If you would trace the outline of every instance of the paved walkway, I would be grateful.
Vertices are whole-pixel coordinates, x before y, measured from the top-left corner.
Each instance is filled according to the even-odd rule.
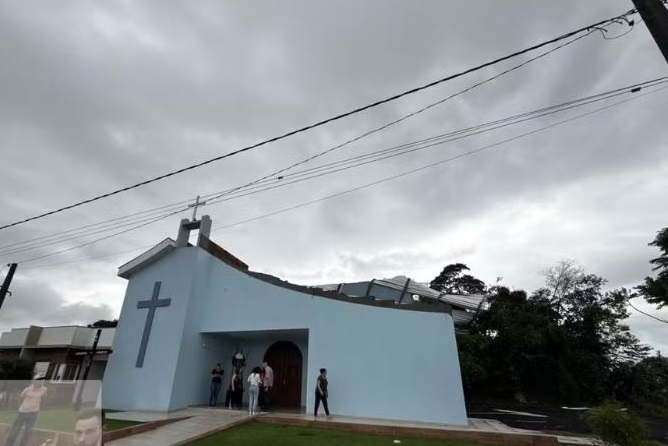
[[[116,440],[106,443],[111,446],[182,446],[196,440],[216,433],[226,429],[246,422],[250,419],[246,411],[236,411],[220,409],[198,408],[190,408],[172,413],[144,412],[120,412],[107,414],[107,418],[122,420],[147,422],[178,418],[189,417],[188,419],[173,422],[151,431]]]
[[[108,446],[182,446],[196,440],[244,423],[250,420],[246,411],[238,411],[222,409],[196,408],[189,408],[184,410],[171,413],[145,412],[120,412],[107,414],[107,418],[112,419],[147,422],[178,418],[189,417],[188,419],[174,422],[151,431],[109,442]],[[394,420],[335,416],[329,419],[317,418],[318,423],[349,423],[358,425],[459,431],[478,432],[488,432],[510,434],[539,434],[541,432],[514,428],[508,426],[499,421],[490,419],[470,419],[467,426],[446,425],[434,423],[420,423]],[[258,421],[264,418],[307,421],[314,421],[313,416],[299,413],[270,413],[259,415]],[[557,436],[559,443],[588,446],[596,444],[592,439],[575,437]]]

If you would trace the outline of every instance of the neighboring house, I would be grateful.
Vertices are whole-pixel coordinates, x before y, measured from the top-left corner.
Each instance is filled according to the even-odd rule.
[[[232,358],[238,354],[247,361],[244,376],[266,359],[274,370],[273,404],[275,408],[313,411],[316,381],[321,366],[328,370],[331,412],[338,415],[467,425],[467,420],[456,341],[452,305],[445,301],[455,298],[419,288],[406,280],[349,287],[350,295],[341,291],[295,285],[265,274],[250,271],[247,265],[208,239],[212,221],[205,215],[198,221],[182,220],[177,240],[167,239],[121,267],[119,273],[128,283],[112,354],[103,381],[102,405],[105,409],[171,411],[207,403],[211,368],[220,361],[226,370],[224,389],[229,381]],[[195,247],[188,243],[190,230],[200,229]],[[481,299],[471,297],[470,307],[478,308]],[[428,303],[412,295],[432,298]]]
[[[51,389],[51,400],[64,401],[74,395],[77,389],[77,381],[82,379],[98,329],[79,326],[63,326],[47,327],[31,326],[27,328],[14,328],[0,335],[0,361],[9,361],[21,359],[34,363],[34,374],[44,375],[47,383]],[[116,328],[102,328],[96,349],[98,352],[92,360],[87,379],[92,382],[87,384],[82,393],[82,402],[93,402],[97,400],[99,389],[99,383],[102,379],[115,336]]]

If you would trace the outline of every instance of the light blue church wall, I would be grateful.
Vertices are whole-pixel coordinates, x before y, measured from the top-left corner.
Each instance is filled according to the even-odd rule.
[[[189,301],[191,297],[194,273],[194,260],[197,248],[185,248],[179,250],[138,272],[129,281],[114,340],[113,353],[106,368],[103,381],[102,400],[103,407],[109,409],[121,409],[154,410],[159,407],[166,411],[171,405],[172,396],[182,335],[184,328]],[[155,281],[162,281],[159,299],[171,299],[170,307],[157,308],[146,351],[143,367],[137,369],[136,364],[139,348],[148,310],[137,308],[137,302],[151,299]]]
[[[174,380],[174,392],[169,411],[195,405],[208,405],[210,388],[210,372],[217,362],[222,364],[225,373],[219,397],[218,405],[222,407],[225,399],[225,394],[231,378],[232,372],[231,357],[241,347],[248,361],[244,371],[244,386],[247,390],[246,379],[252,368],[260,365],[268,348],[275,342],[286,340],[286,337],[280,335],[266,336],[256,332],[250,332],[244,338],[244,333],[235,333],[235,338],[218,333],[197,335],[194,345],[183,343],[176,376]],[[287,338],[297,346],[302,354],[303,361],[302,372],[303,377],[307,377],[308,355],[308,342],[305,336],[299,339]],[[302,406],[306,406],[306,379],[302,383]],[[243,404],[248,404],[248,393],[244,392]]]
[[[225,374],[218,404],[223,404],[232,369],[231,358],[238,348],[242,348],[247,358],[244,380],[252,368],[261,365],[267,350],[273,343],[283,340],[290,340],[301,350],[303,363],[302,376],[307,377],[308,357],[308,340],[306,334],[295,335],[293,330],[285,335],[268,333],[269,327],[257,331],[228,329],[220,324],[230,302],[212,300],[210,291],[221,265],[226,269],[230,267],[201,250],[196,250],[196,265],[192,291],[193,297],[190,302],[183,330],[176,375],[174,381],[174,392],[169,409],[174,410],[192,405],[208,404],[210,388],[210,371],[216,363],[220,362],[225,370]],[[202,327],[202,321],[208,318],[218,321],[215,329],[211,333]],[[306,405],[306,379],[302,384],[302,405]],[[248,394],[244,392],[244,403],[248,403]],[[235,304],[243,304],[240,300]],[[257,313],[263,312],[258,309]]]
[[[171,410],[208,403],[210,371],[216,362],[222,362],[227,372],[220,397],[222,405],[231,370],[230,358],[240,344],[249,357],[246,372],[262,361],[264,353],[271,344],[286,337],[298,346],[303,356],[302,403],[310,413],[314,403],[314,390],[319,367],[326,367],[329,373],[330,391],[330,409],[333,414],[456,424],[467,424],[460,372],[452,318],[448,313],[411,311],[404,308],[383,308],[315,296],[269,283],[233,268],[198,247],[178,249],[130,277],[112,354],[103,382],[103,407],[110,409]],[[137,308],[137,301],[150,299],[155,281],[163,281],[160,299],[171,298],[171,307],[157,308],[143,368],[136,368],[135,364],[147,311]]]
[[[332,413],[358,416],[428,421],[455,424],[467,424],[453,320],[449,314],[420,312],[396,308],[384,308],[346,302],[310,295],[267,283],[228,266],[203,251],[198,256],[198,271],[211,271],[206,292],[197,298],[206,308],[221,307],[221,312],[207,311],[200,322],[203,332],[308,329],[308,373],[302,377],[306,380],[306,408],[312,410],[318,368],[328,368],[330,385],[330,408]]]

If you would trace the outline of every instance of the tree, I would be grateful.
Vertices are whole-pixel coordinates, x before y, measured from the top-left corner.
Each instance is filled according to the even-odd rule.
[[[484,294],[487,288],[484,282],[468,274],[462,274],[470,269],[465,264],[459,263],[447,265],[441,272],[430,284],[430,288],[442,293],[455,294]]]
[[[563,299],[566,294],[572,291],[577,284],[582,281],[584,274],[584,270],[580,267],[576,265],[574,261],[570,260],[562,260],[556,265],[546,269],[543,273],[546,281],[546,287],[551,291],[549,299],[552,304],[554,304],[560,312]]]
[[[649,357],[640,362],[634,367],[631,387],[631,398],[634,403],[641,406],[652,405],[665,408],[664,409],[668,408],[668,358],[660,356]]]
[[[485,360],[489,368],[486,372],[488,377],[485,391],[499,396],[514,397],[521,400],[527,395],[542,398],[555,392],[554,384],[558,382],[554,372],[560,368],[555,363],[560,356],[560,330],[555,321],[551,309],[542,301],[528,298],[527,293],[521,290],[510,290],[504,287],[497,287],[495,294],[491,296],[492,303],[488,311],[482,313],[474,322],[472,329],[486,340]]]
[[[88,325],[88,328],[113,328],[117,327],[118,322],[119,321],[115,319],[111,321],[105,320],[99,320],[93,323]]]
[[[566,272],[560,276],[565,278],[555,295],[554,276],[546,275],[546,282],[551,288],[540,290],[536,294],[550,303],[559,324],[565,330],[567,337],[567,353],[563,358],[563,366],[568,370],[577,371],[578,381],[578,392],[582,401],[599,401],[610,392],[611,383],[615,378],[613,371],[622,363],[630,361],[638,361],[647,356],[649,348],[641,343],[630,331],[629,327],[622,322],[629,316],[628,307],[629,292],[624,289],[607,292],[601,291],[607,280],[597,276],[584,273],[582,269],[571,263],[561,262],[553,271]]]
[[[649,243],[649,246],[656,246],[661,252],[661,256],[649,261],[654,266],[653,271],[659,271],[656,278],[646,277],[644,284],[637,287],[647,302],[654,304],[661,308],[668,305],[668,226],[659,231],[653,241]]]
[[[627,303],[630,294],[625,289],[603,292],[605,279],[586,273],[572,262],[562,262],[546,271],[546,285],[529,296],[525,291],[496,287],[489,288],[491,306],[474,319],[467,333],[459,333],[457,338],[464,385],[468,397],[477,395],[505,397],[514,397],[520,401],[526,398],[547,402],[572,403],[598,403],[613,393],[628,397],[631,393],[633,365],[645,357],[650,349],[641,344],[624,322],[628,316]],[[446,268],[442,275],[447,277],[455,268]]]

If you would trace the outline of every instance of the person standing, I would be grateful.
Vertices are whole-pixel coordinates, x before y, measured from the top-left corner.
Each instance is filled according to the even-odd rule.
[[[43,382],[44,377],[40,375],[36,376],[31,385],[27,387],[21,392],[20,397],[22,401],[15,419],[5,443],[5,446],[14,446],[17,437],[21,429],[24,428],[23,434],[18,446],[25,446],[27,445],[39,413],[42,399],[47,393],[47,389]]]
[[[264,409],[265,405],[265,401],[264,386],[263,384],[265,375],[264,367],[260,365],[260,381],[259,392],[258,403],[258,407]]]
[[[236,375],[234,385],[234,390],[232,398],[232,404],[235,409],[241,409],[243,401],[244,388],[243,383],[243,367],[236,372]]]
[[[210,394],[209,407],[215,407],[217,404],[218,397],[222,383],[222,378],[224,374],[224,370],[222,368],[220,363],[218,363],[211,373],[211,389]]]
[[[237,377],[237,371],[233,369],[232,375],[230,378],[230,382],[227,389],[224,407],[231,409],[233,409],[235,404],[235,397],[234,399],[236,389],[235,388],[235,384]]]
[[[273,370],[265,360],[262,365],[264,372],[263,380],[262,384],[264,391],[264,410],[267,411],[269,410],[271,402],[271,391],[273,387],[274,379],[274,374]]]
[[[320,374],[317,379],[317,383],[315,391],[315,400],[314,417],[317,417],[318,412],[321,401],[326,414],[328,419],[330,415],[328,405],[328,388],[327,371],[324,367],[320,369]]]
[[[249,415],[255,415],[258,410],[258,404],[259,390],[261,383],[261,377],[260,375],[261,371],[260,367],[255,367],[252,371],[248,378],[249,388]]]

